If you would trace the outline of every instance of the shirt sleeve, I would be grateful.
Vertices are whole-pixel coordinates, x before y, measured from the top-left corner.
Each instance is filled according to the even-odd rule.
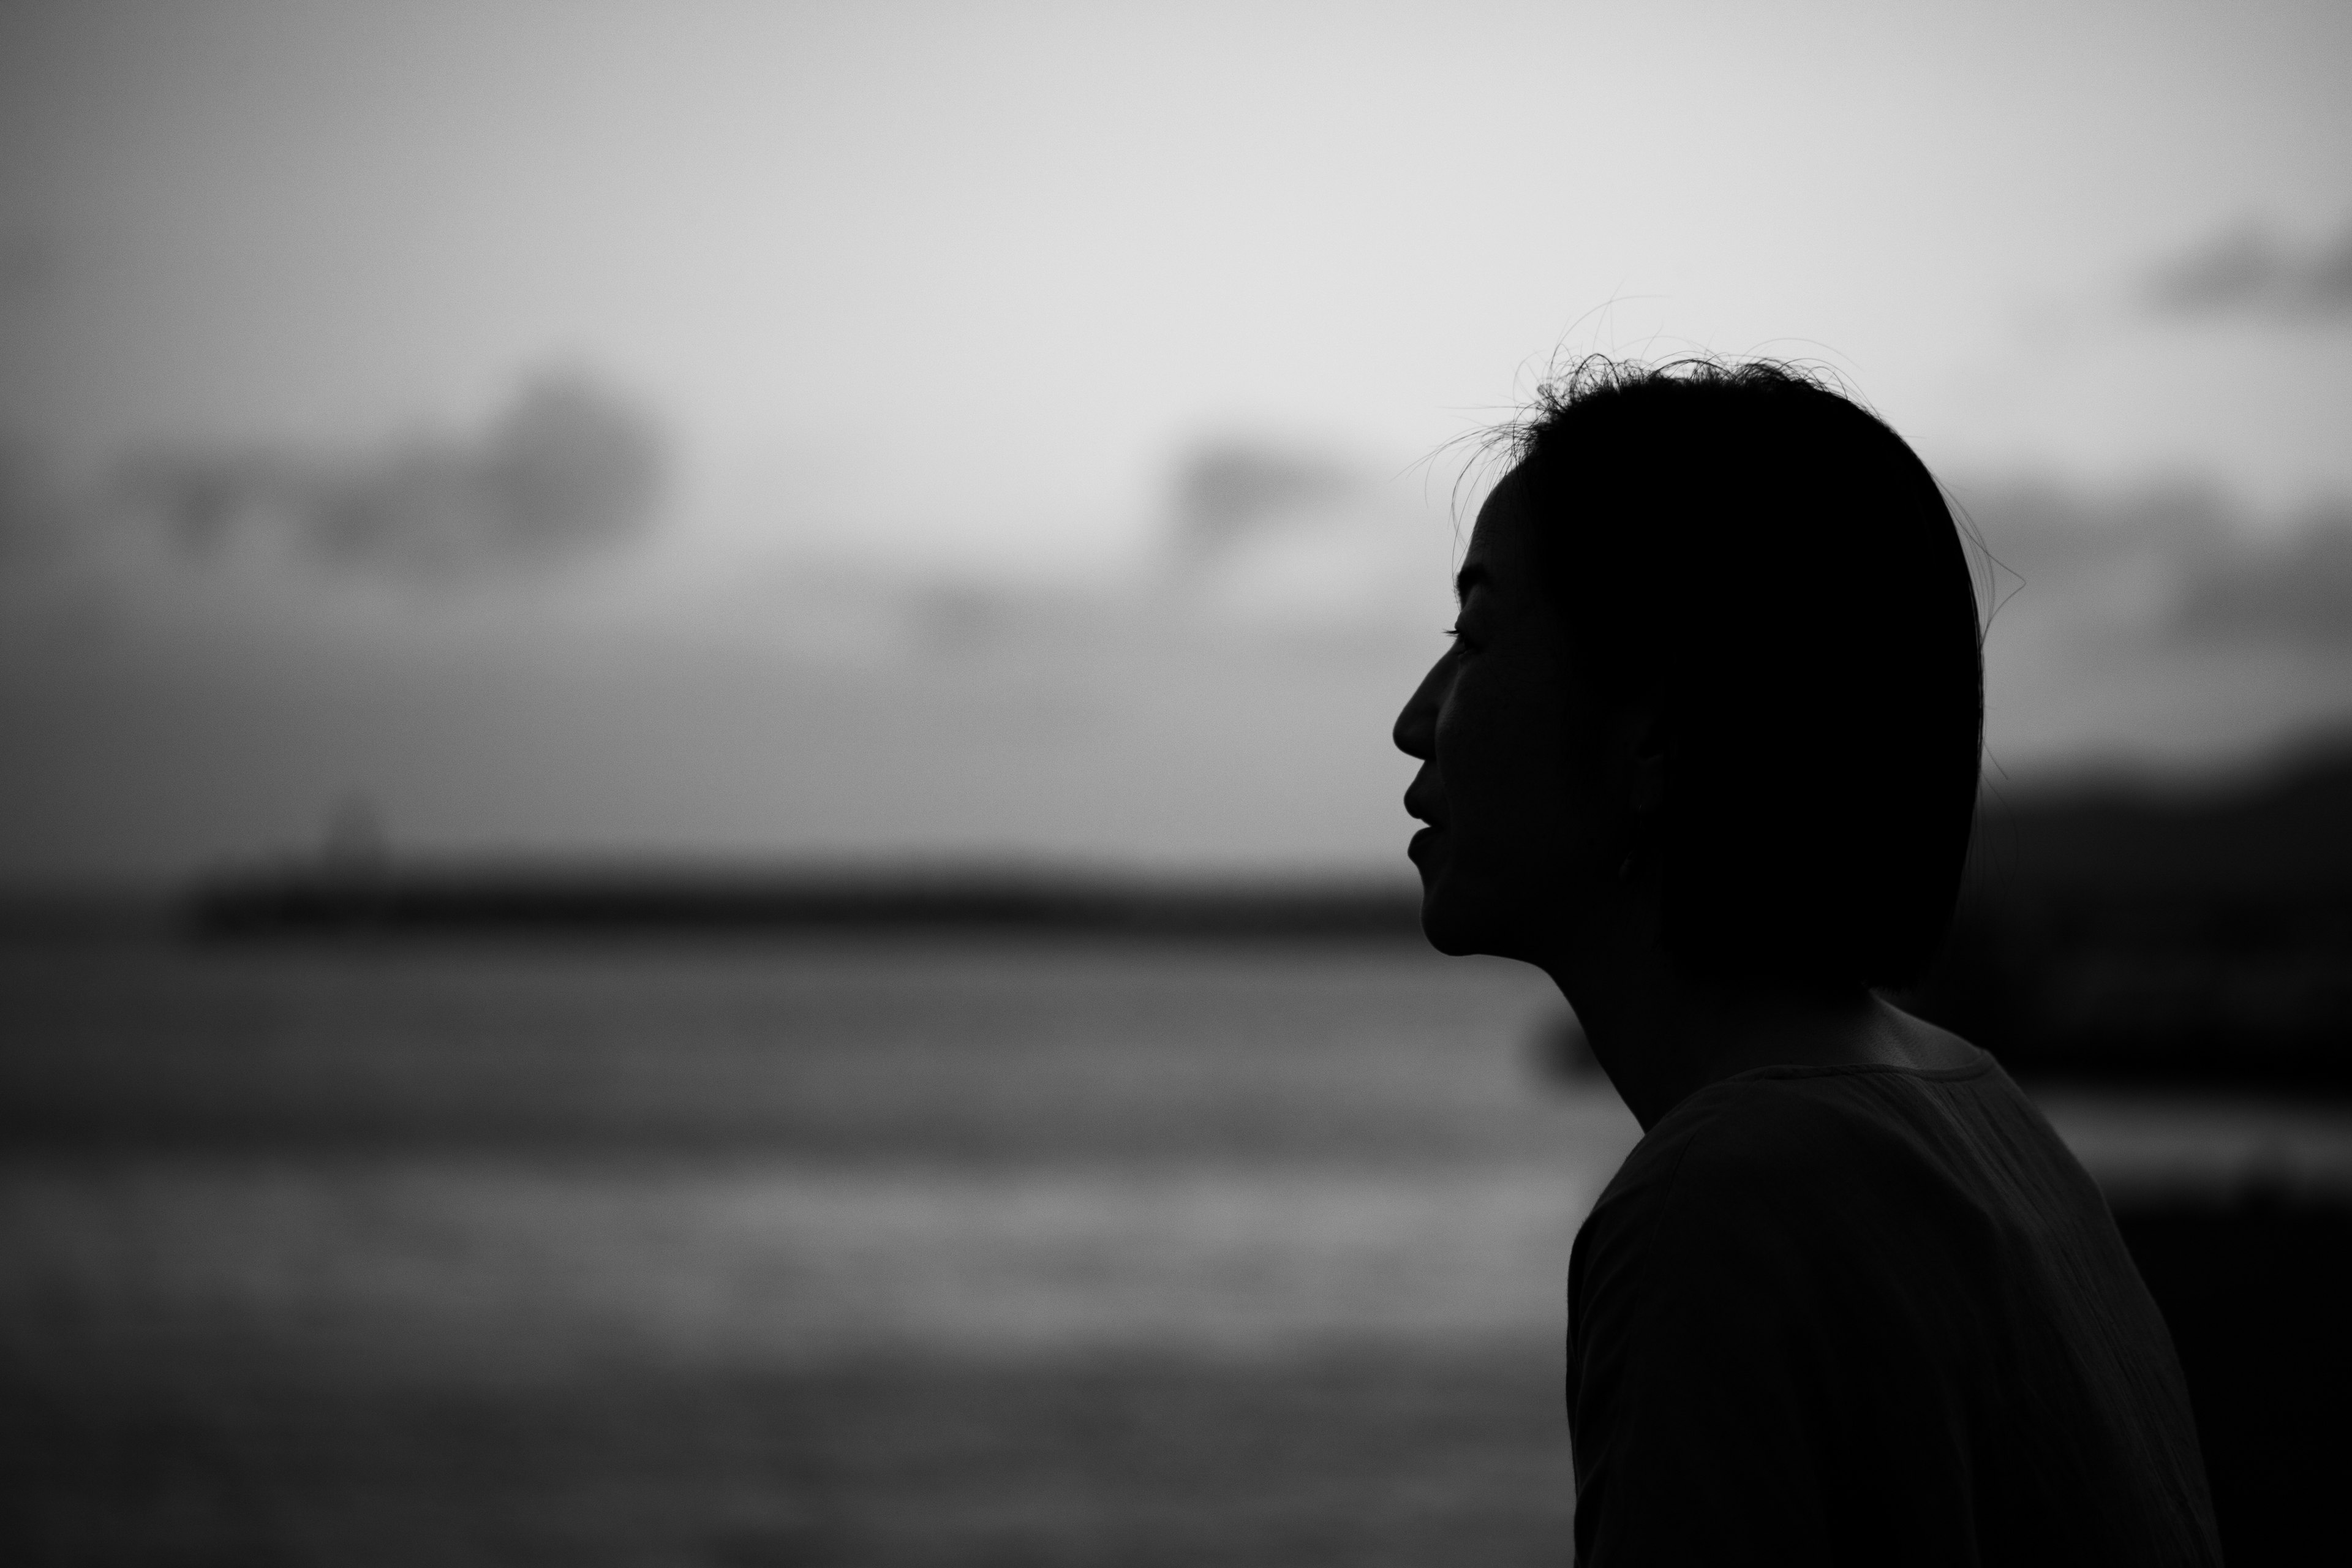
[[[1587,1568],[1668,1563],[1974,1562],[1965,1419],[1952,1400],[1956,1379],[1910,1267],[1904,1238],[1874,1222],[1891,1196],[1866,1161],[1815,1129],[1780,1124],[1749,1106],[1742,1116],[1703,1119],[1610,1192],[1580,1232],[1571,1266],[1570,1412],[1577,1479],[1577,1560]]]

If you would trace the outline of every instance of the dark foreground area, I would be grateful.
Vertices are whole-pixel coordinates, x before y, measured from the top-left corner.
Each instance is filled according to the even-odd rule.
[[[702,933],[685,939],[208,943],[118,940],[0,946],[0,1558],[30,1564],[370,1564],[1558,1563],[1573,1507],[1561,1394],[1562,1283],[1573,1229],[1635,1131],[1604,1085],[1546,1073],[1537,1050],[1557,1006],[1533,973],[1381,941],[1276,942]],[[2044,1103],[2106,1189],[2181,1346],[2232,1563],[2340,1561],[2352,1388],[2352,1112],[2315,1100],[2073,1089]]]
[[[625,1374],[548,1384],[430,1388],[321,1381],[269,1366],[181,1370],[162,1380],[114,1369],[61,1388],[11,1381],[0,1456],[13,1481],[6,1559],[14,1563],[317,1565],[565,1564],[598,1568],[658,1564],[1091,1568],[1095,1565],[1557,1563],[1570,1531],[1553,1359],[1536,1353],[1418,1354],[1236,1365],[1153,1357],[994,1367],[938,1357],[784,1374]]]
[[[428,1384],[275,1359],[9,1363],[0,1375],[0,1463],[9,1500],[0,1541],[9,1563],[63,1565],[562,1564],[1087,1565],[1558,1563],[1572,1523],[1555,1352],[1532,1345],[1233,1361],[1141,1355],[1000,1364],[925,1356],[792,1372],[625,1368],[583,1378]],[[2341,1562],[2348,1547],[2340,1489],[2352,1459],[2352,1365],[2341,1327],[2351,1299],[2352,1209],[2286,1206],[2268,1198],[2226,1208],[2128,1211],[2124,1228],[2173,1326],[2192,1387],[2229,1562],[2242,1565]]]
[[[1560,1399],[1559,1272],[1595,1165],[1622,1149],[1622,1112],[1599,1098],[1554,1096],[1527,1071],[1522,1041],[1542,997],[1510,975],[1385,946],[1287,954],[1086,942],[710,941],[194,950],[173,943],[0,951],[0,1561],[10,1564],[642,1568],[674,1565],[1554,1563],[1571,1510]]]
[[[2173,1333],[2194,1403],[2228,1562],[2241,1565],[2339,1561],[2352,1552],[2352,1531],[2341,1507],[2345,1479],[2352,1468],[2352,1203],[2315,1201],[2259,1190],[2226,1202],[2126,1207],[2116,1215],[2127,1243]]]

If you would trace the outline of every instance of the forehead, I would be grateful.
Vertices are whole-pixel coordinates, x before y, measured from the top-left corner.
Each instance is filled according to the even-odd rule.
[[[1506,476],[1482,505],[1456,577],[1456,596],[1465,602],[1473,592],[1483,591],[1507,598],[1517,598],[1530,584],[1531,563],[1523,496],[1514,476]]]

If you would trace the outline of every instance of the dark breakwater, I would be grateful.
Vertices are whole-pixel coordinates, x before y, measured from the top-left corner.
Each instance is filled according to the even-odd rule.
[[[2020,1077],[2342,1095],[2352,1091],[2352,750],[2335,750],[2270,774],[2195,791],[2123,784],[1988,793],[1959,910],[1941,958],[1905,1004],[1990,1048]],[[183,902],[183,928],[204,940],[845,931],[918,934],[970,931],[1223,941],[1415,940],[1418,897],[1397,878],[1235,881],[1029,868],[591,865],[345,860],[257,867],[208,879]]]
[[[1990,796],[1981,816],[1958,913],[1937,964],[1906,1003],[1994,1050],[2021,1075],[2339,1095],[2352,1091],[2352,749],[2315,753],[2271,774],[2189,792],[2121,784]]]

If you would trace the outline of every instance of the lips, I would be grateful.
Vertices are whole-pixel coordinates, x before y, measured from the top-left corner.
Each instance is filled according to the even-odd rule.
[[[1423,857],[1441,833],[1442,826],[1435,805],[1418,790],[1408,791],[1404,803],[1410,816],[1426,824],[1411,837],[1406,848],[1407,858],[1427,871]]]

